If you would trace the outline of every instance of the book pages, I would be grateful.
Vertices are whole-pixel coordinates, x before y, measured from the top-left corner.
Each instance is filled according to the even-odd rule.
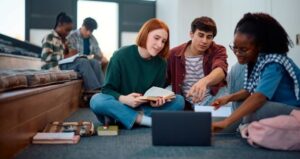
[[[174,92],[171,91],[163,88],[157,87],[153,86],[155,87],[152,87],[145,92],[144,96],[154,96],[152,97],[156,96],[160,97],[164,97],[172,95],[174,95]]]

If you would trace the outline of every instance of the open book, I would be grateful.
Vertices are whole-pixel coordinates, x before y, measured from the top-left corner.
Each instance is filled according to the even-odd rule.
[[[73,61],[77,58],[83,57],[84,58],[88,58],[86,57],[88,56],[84,55],[75,54],[75,55],[68,57],[59,61],[58,62],[59,65],[62,64],[70,63],[75,62]]]
[[[141,99],[153,101],[155,101],[159,98],[170,99],[174,99],[175,97],[175,93],[172,91],[162,88],[153,86],[154,87],[152,87],[146,91],[144,95],[139,98]]]

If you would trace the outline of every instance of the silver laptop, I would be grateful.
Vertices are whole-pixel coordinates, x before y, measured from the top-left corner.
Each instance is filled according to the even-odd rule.
[[[177,111],[152,111],[152,141],[153,145],[170,146],[211,146],[211,112],[199,112]]]

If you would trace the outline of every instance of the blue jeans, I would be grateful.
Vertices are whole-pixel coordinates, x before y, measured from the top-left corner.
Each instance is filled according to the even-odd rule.
[[[143,104],[136,108],[133,108],[116,100],[113,96],[101,93],[98,93],[93,96],[90,101],[90,106],[92,110],[100,121],[101,122],[103,123],[103,119],[105,115],[112,118],[119,122],[121,122],[127,129],[131,129],[133,126],[136,120],[139,111],[141,111],[147,116],[151,117],[151,111],[154,110],[171,110],[169,111],[183,110],[184,106],[184,98],[180,95],[176,95],[176,98],[160,107],[153,107],[148,104]]]
[[[294,109],[299,109],[298,107],[287,105],[283,103],[279,103],[270,101],[267,101],[264,105],[255,112],[244,117],[243,119],[243,123],[249,123],[253,121],[255,121],[266,118],[273,117],[280,115],[288,115]],[[228,76],[228,83],[229,93],[231,94],[243,89],[244,76],[245,66],[238,63],[232,67],[230,72]],[[239,101],[241,102],[232,102],[232,104],[233,110],[237,109],[243,102],[244,101]]]
[[[223,96],[228,95],[228,90],[226,86],[222,87],[221,87],[216,95],[214,95],[214,96],[210,94],[201,101],[197,103],[193,104],[194,103],[191,103],[192,107],[193,109],[195,105],[199,105],[208,106],[212,104],[212,102],[218,98],[222,97]]]
[[[104,75],[101,68],[101,65],[98,60],[92,59],[81,58],[77,58],[74,62],[70,63],[63,64],[59,66],[61,70],[74,70],[80,74],[82,76],[84,84],[84,88],[87,90],[92,90],[96,89],[101,88],[104,82]]]

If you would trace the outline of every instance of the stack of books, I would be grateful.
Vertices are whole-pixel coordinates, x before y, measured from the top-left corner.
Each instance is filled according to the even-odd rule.
[[[80,136],[79,135],[75,135],[74,132],[67,132],[49,133],[42,133],[38,132],[33,138],[32,143],[35,144],[75,144],[79,142],[80,138]]]

